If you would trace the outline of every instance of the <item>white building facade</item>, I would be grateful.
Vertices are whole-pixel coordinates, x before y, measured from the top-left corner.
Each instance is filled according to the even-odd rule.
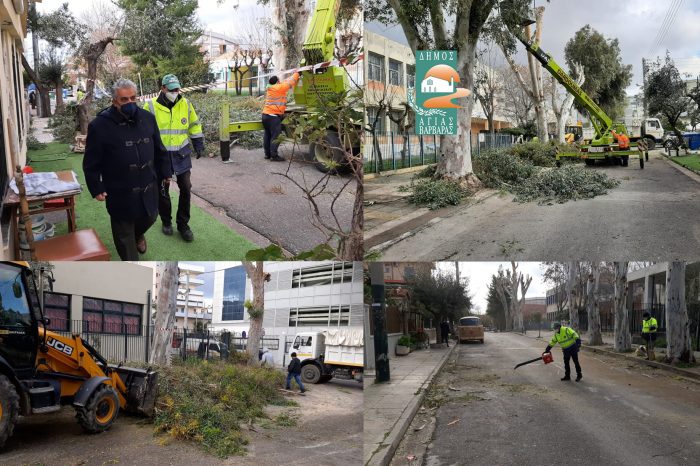
[[[297,332],[306,331],[322,332],[331,329],[363,329],[363,278],[362,263],[356,262],[266,262],[264,271],[270,274],[270,280],[265,286],[265,311],[263,321],[264,337],[263,344],[272,350],[276,365],[288,363],[285,353]],[[252,287],[242,266],[237,263],[224,263],[218,262],[216,266],[211,330],[226,330],[237,336],[249,333],[250,319],[244,307],[245,299],[252,300]]]

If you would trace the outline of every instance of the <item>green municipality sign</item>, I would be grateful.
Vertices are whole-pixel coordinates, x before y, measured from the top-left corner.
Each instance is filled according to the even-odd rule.
[[[416,133],[424,135],[456,135],[458,127],[457,122],[457,109],[461,107],[454,103],[454,99],[468,96],[471,91],[457,86],[460,80],[457,70],[457,52],[448,50],[416,51],[416,99],[414,108],[416,115]]]

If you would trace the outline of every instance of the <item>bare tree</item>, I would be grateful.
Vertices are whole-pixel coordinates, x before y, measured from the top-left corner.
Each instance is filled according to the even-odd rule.
[[[686,285],[686,262],[667,262],[666,279],[666,300],[665,304],[666,314],[666,337],[667,343],[666,362],[676,365],[681,362],[694,364],[695,360],[690,335],[690,325],[686,303],[685,291]]]
[[[619,352],[626,352],[631,350],[631,336],[629,327],[629,323],[627,303],[628,283],[627,282],[628,262],[614,262],[615,277],[614,312],[615,312],[614,333],[614,351]]]
[[[269,275],[264,272],[264,264],[261,260],[257,262],[243,262],[246,273],[252,284],[253,288],[253,302],[246,302],[247,311],[250,317],[250,325],[248,335],[247,343],[248,363],[252,365],[259,365],[259,357],[260,341],[262,337],[264,310],[264,285],[266,280],[269,281]]]
[[[177,295],[179,279],[179,274],[178,263],[173,261],[160,262],[157,266],[161,273],[161,277],[157,301],[157,310],[156,319],[154,330],[153,344],[149,358],[149,364],[163,365],[167,364],[167,350],[170,345],[174,328],[176,311],[177,311]],[[152,318],[149,311],[148,319]]]
[[[578,266],[577,262],[572,261],[566,265],[567,271],[567,283],[566,287],[567,293],[567,301],[569,304],[569,325],[575,330],[579,331],[579,323],[577,303],[574,298],[575,294],[575,290],[576,274]]]
[[[512,55],[500,43],[504,55],[514,74],[518,83],[522,89],[531,99],[537,119],[538,136],[541,141],[547,141],[548,137],[544,87],[542,77],[542,68],[540,64],[532,55],[528,53],[529,82],[526,81],[521,72],[521,68],[517,65]],[[524,33],[527,39],[539,44],[541,40],[544,9],[542,6],[535,8],[535,29],[533,34],[530,25],[526,26]]]
[[[561,103],[557,103],[556,95],[559,88],[554,77],[551,77],[551,84],[552,108],[557,120],[557,140],[560,142],[565,142],[565,132],[566,122],[570,116],[574,101],[574,95],[568,92],[565,92],[565,96]],[[580,86],[582,86],[585,80],[585,75],[583,67],[578,63],[574,63],[576,79],[575,82]]]
[[[508,331],[508,322],[512,319],[512,329],[519,332],[524,332],[524,326],[522,310],[525,300],[525,296],[532,280],[532,276],[526,276],[518,272],[518,265],[513,261],[511,261],[511,270],[507,270],[504,275],[500,268],[497,280],[497,290],[500,301],[508,304],[504,309],[508,309],[506,319]]]
[[[512,121],[520,128],[525,128],[534,124],[533,114],[534,106],[528,93],[518,82],[517,73],[509,66],[504,66],[499,69],[499,74],[502,78],[502,93],[503,103],[501,110],[505,117]],[[527,72],[525,67],[520,65],[516,65],[517,72],[521,74]]]
[[[503,85],[503,81],[496,67],[496,55],[493,49],[493,43],[489,42],[486,46],[477,51],[477,64],[475,65],[474,92],[476,98],[479,102],[486,117],[490,133],[495,134],[494,120],[497,109],[497,105]]]
[[[588,276],[587,285],[587,296],[588,331],[589,345],[603,345],[601,333],[600,312],[599,301],[600,297],[599,293],[600,287],[600,264],[594,261],[591,265],[591,272]]]

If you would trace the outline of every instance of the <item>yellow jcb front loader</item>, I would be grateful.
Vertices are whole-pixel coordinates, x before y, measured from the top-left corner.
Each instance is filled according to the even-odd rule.
[[[31,271],[27,264],[2,262],[0,266],[0,449],[12,434],[19,415],[25,416],[55,412],[66,404],[74,407],[79,424],[89,433],[102,432],[110,428],[121,410],[151,415],[154,407],[157,388],[157,372],[111,365],[87,342],[78,335],[67,337],[46,329],[50,322],[43,314]]]

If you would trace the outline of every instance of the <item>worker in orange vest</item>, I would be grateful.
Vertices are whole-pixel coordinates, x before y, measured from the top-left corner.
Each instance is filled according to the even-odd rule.
[[[629,150],[630,146],[630,140],[628,136],[622,133],[618,133],[613,130],[614,131],[611,131],[614,138],[618,143],[619,150]]]
[[[281,82],[277,76],[270,77],[265,99],[265,103],[262,114],[262,121],[264,129],[264,146],[265,158],[274,161],[284,161],[285,159],[278,155],[278,151],[279,143],[274,142],[282,131],[282,121],[286,109],[287,99],[287,93],[298,83],[300,76],[296,71],[291,78]]]

